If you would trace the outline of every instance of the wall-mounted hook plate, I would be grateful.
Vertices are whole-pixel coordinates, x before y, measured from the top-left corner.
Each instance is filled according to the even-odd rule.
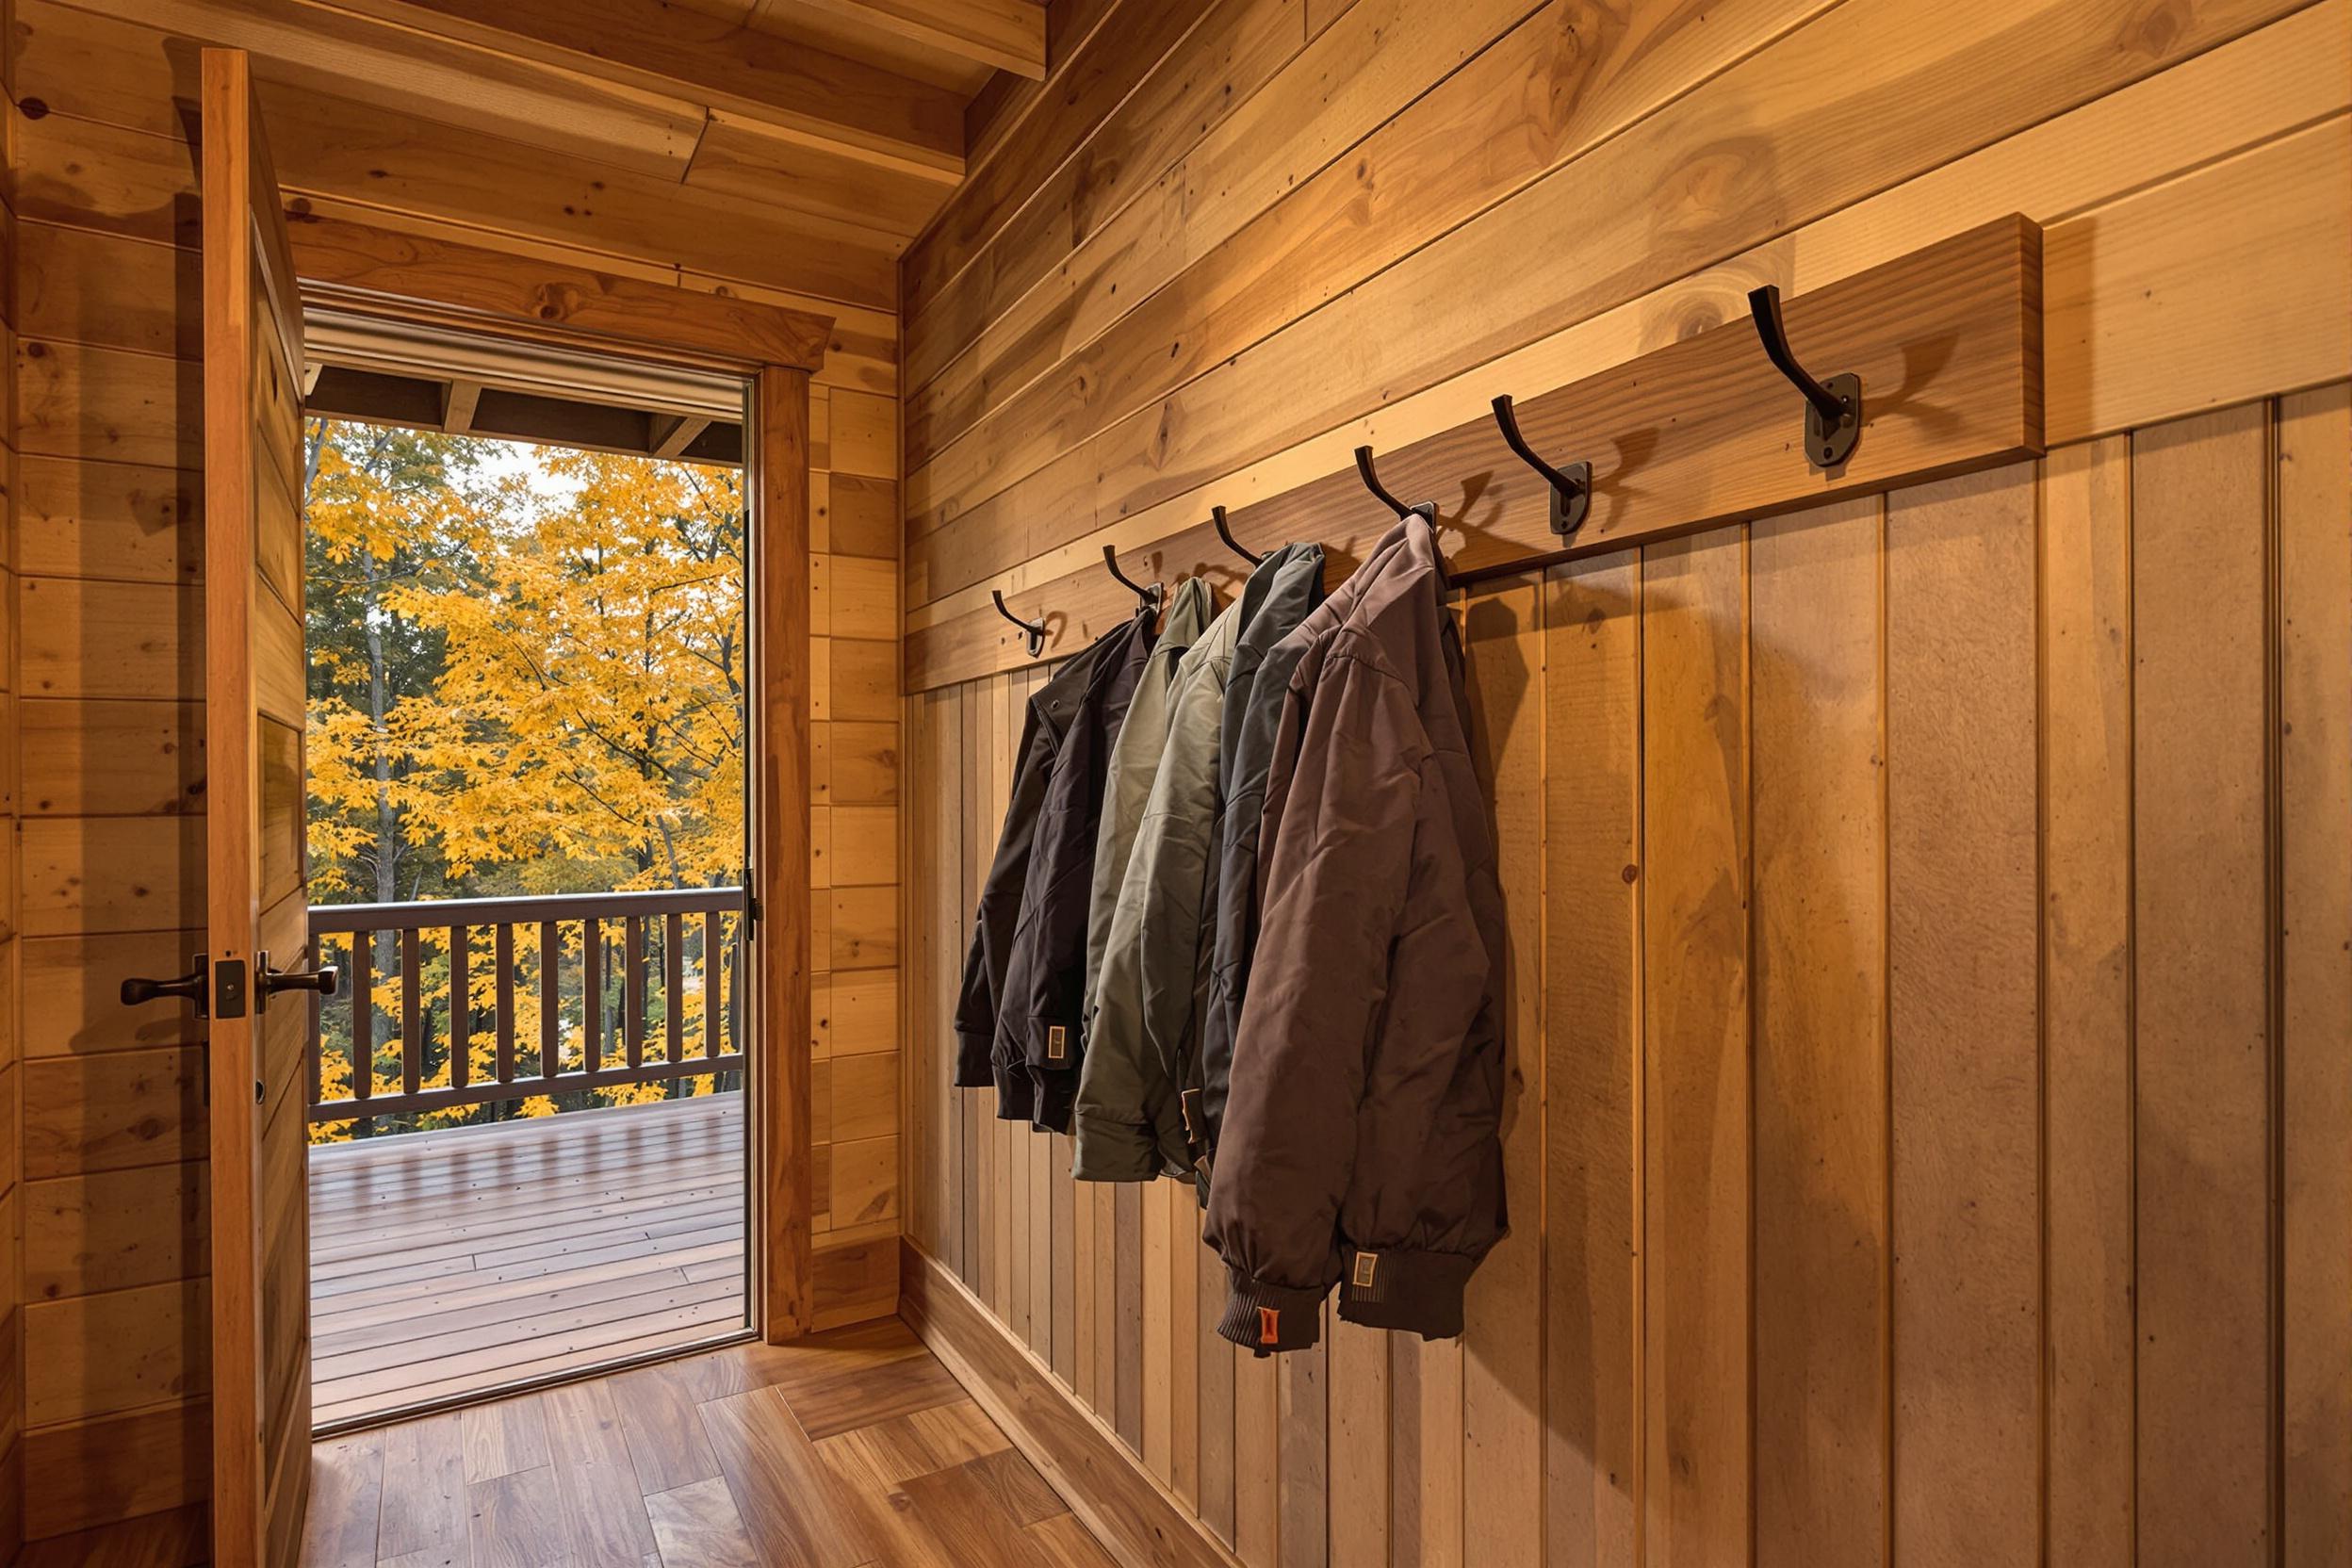
[[[1861,405],[1861,383],[1857,374],[1842,373],[1827,377],[1823,384],[1844,406],[1836,423],[1827,422],[1821,410],[1808,403],[1805,415],[1806,451],[1809,459],[1816,467],[1826,469],[1843,465],[1854,451],[1862,430],[1858,411]]]

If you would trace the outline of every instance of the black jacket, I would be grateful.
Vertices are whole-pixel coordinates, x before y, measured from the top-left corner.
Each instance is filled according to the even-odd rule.
[[[1068,1131],[1082,1062],[1087,936],[1094,863],[1110,753],[1155,638],[1155,612],[1144,610],[1094,644],[1079,704],[1051,761],[999,1011],[994,1067],[1001,1119],[1028,1119],[1040,1130]]]
[[[1313,1345],[1323,1298],[1338,1283],[1343,1320],[1442,1338],[1461,1332],[1463,1286],[1506,1227],[1500,1140],[1505,1051],[1498,1006],[1506,939],[1491,825],[1470,756],[1459,633],[1444,603],[1447,581],[1429,524],[1417,514],[1399,523],[1367,564],[1301,626],[1264,800],[1259,937],[1235,1048],[1204,1233],[1232,1272],[1222,1336],[1263,1352]]]
[[[1039,819],[1053,766],[1095,669],[1115,651],[1123,651],[1133,629],[1124,624],[1067,661],[1026,704],[1012,788],[996,851],[985,878],[968,950],[955,1019],[958,1046],[953,1083],[958,1087],[987,1087],[995,1083],[996,1040],[1017,928],[1023,905]]]

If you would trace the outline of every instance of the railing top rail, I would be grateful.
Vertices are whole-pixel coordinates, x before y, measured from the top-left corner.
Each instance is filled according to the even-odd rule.
[[[741,886],[710,889],[658,890],[525,897],[423,901],[385,904],[311,906],[307,915],[310,935],[522,924],[540,922],[703,912],[735,912],[743,909],[744,892]]]

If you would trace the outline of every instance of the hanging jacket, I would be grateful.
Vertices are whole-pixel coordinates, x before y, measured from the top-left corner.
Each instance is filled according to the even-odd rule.
[[[1213,1156],[1226,1097],[1232,1048],[1256,932],[1256,881],[1261,808],[1274,735],[1298,654],[1285,640],[1324,599],[1325,553],[1319,545],[1294,543],[1267,557],[1254,571],[1244,595],[1244,627],[1229,671],[1219,727],[1219,775],[1223,811],[1218,839],[1210,981],[1202,1006],[1200,1114],[1202,1140]]]
[[[987,1087],[994,1084],[994,1046],[1011,955],[1034,849],[1037,825],[1054,760],[1093,671],[1122,632],[1115,631],[1064,662],[1026,704],[1008,807],[976,910],[955,1015],[957,1053],[953,1082],[958,1087]]]
[[[1089,894],[1109,756],[1153,642],[1154,610],[1145,607],[1101,641],[1105,652],[1088,670],[1086,684],[1051,764],[1004,983],[993,1064],[1001,1120],[1030,1120],[1039,1130],[1067,1131],[1083,1054],[1081,1035]]]
[[[1459,636],[1444,605],[1445,576],[1429,523],[1417,515],[1401,520],[1376,559],[1332,596],[1341,612],[1303,624],[1266,788],[1261,854],[1261,928],[1237,1036],[1206,1231],[1230,1269],[1230,1296],[1219,1334],[1264,1353],[1315,1344],[1321,1300],[1337,1282],[1344,1319],[1434,1338],[1459,1334],[1465,1282],[1506,1228],[1499,1131],[1504,1061],[1499,1012],[1504,923],[1490,825],[1467,744]]]
[[[1081,1008],[1090,1051],[1095,1005],[1112,917],[1157,768],[1168,721],[1168,699],[1178,662],[1200,636],[1215,611],[1213,589],[1198,576],[1185,579],[1176,587],[1112,750],[1095,856],[1087,924],[1086,987]]]
[[[1214,845],[1218,820],[1217,750],[1222,694],[1249,596],[1224,611],[1179,662],[1171,690],[1167,734],[1111,923],[1096,1001],[1076,1116],[1075,1175],[1089,1181],[1147,1181],[1161,1173],[1186,1174],[1195,1167],[1178,1099],[1190,1080],[1200,996],[1207,980],[1202,918],[1213,893]]]

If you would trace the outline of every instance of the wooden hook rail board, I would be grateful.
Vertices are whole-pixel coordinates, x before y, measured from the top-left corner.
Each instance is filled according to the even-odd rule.
[[[2043,449],[2040,228],[2014,214],[1785,302],[1793,349],[1813,374],[1857,373],[1863,384],[1864,432],[1850,462],[1833,472],[1812,468],[1803,449],[1805,400],[1768,360],[1745,315],[1589,378],[1516,402],[1519,424],[1533,449],[1554,463],[1591,462],[1592,511],[1568,549],[1549,530],[1547,483],[1510,450],[1492,418],[1482,417],[1377,456],[1380,480],[1407,502],[1435,501],[1449,562],[1457,575],[1491,576],[1813,505],[1838,496],[1883,491],[2040,454]],[[1260,553],[1294,539],[1324,543],[1336,583],[1395,521],[1349,468],[1229,513],[1238,542]],[[906,684],[919,692],[1028,663],[1024,636],[982,597],[975,608],[908,631]],[[1048,626],[1047,659],[1069,655],[1134,610],[1135,597],[1098,565],[1004,596],[1012,613]],[[1120,556],[1130,576],[1204,574],[1223,585],[1240,581],[1248,567],[1219,541],[1205,512],[1196,524]]]

